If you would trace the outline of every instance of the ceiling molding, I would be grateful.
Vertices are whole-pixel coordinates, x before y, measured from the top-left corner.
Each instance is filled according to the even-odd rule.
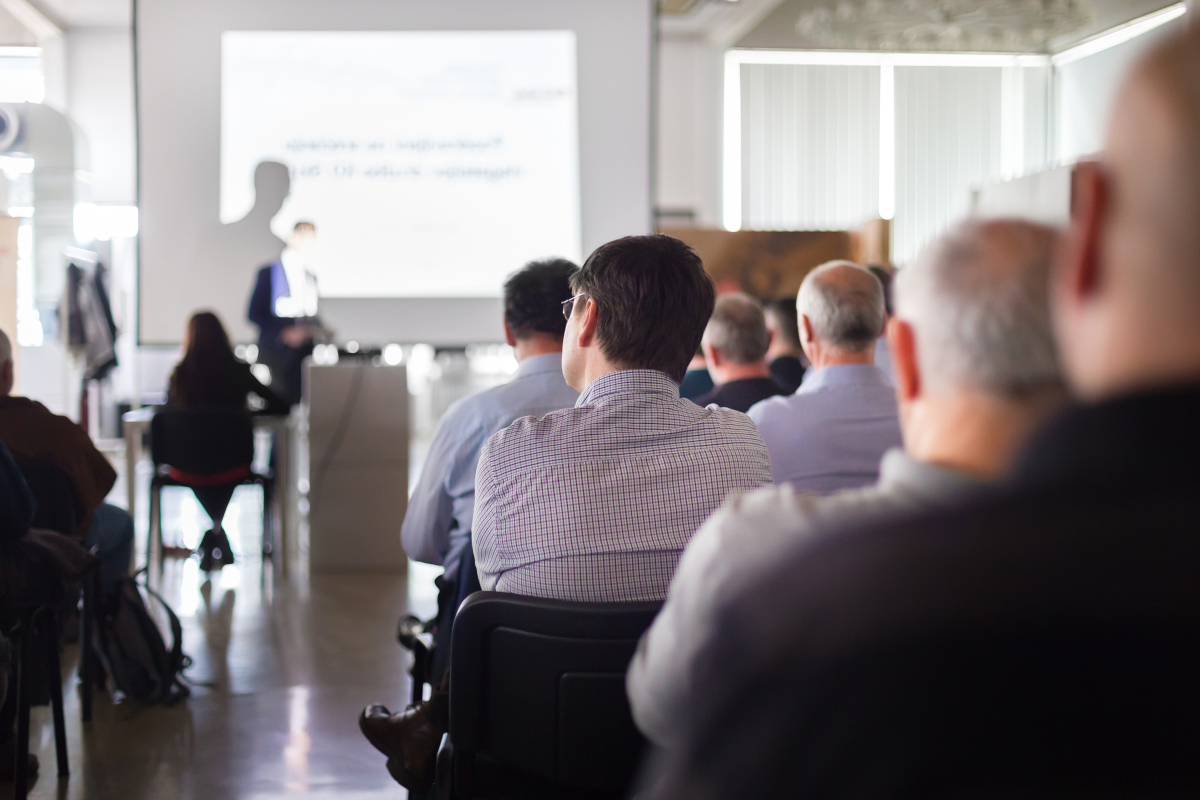
[[[40,8],[28,0],[0,0],[0,5],[25,27],[40,41],[61,37],[64,32],[63,27]]]

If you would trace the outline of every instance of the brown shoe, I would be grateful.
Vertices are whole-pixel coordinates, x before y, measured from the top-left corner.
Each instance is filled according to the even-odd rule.
[[[431,720],[424,703],[394,715],[383,705],[375,704],[364,709],[359,718],[360,729],[374,747],[388,757],[387,768],[394,779],[410,791],[426,791],[433,785],[437,753],[442,737],[447,731],[446,727]]]

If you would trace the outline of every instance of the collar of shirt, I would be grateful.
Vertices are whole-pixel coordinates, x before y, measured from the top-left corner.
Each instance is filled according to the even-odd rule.
[[[879,490],[887,494],[900,495],[935,502],[981,490],[989,485],[986,481],[964,472],[913,458],[901,449],[892,449],[885,453],[880,465]]]
[[[513,380],[519,379],[535,375],[556,372],[561,373],[562,369],[561,353],[547,353],[526,358],[520,362],[516,371],[513,376]]]
[[[660,394],[668,401],[677,401],[679,397],[679,385],[663,372],[647,369],[634,369],[632,370],[620,370],[603,375],[593,381],[579,397],[575,407],[599,405],[632,395]]]
[[[890,386],[885,373],[875,365],[852,364],[830,366],[819,369],[811,369],[806,372],[797,394],[814,392],[827,387],[843,385],[867,385]]]

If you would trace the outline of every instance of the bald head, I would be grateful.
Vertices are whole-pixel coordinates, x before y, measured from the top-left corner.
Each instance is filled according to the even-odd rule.
[[[1118,94],[1100,163],[1080,165],[1075,174],[1071,228],[1057,275],[1054,297],[1055,322],[1069,379],[1082,396],[1098,398],[1163,384],[1200,379],[1200,225],[1200,44],[1200,33],[1194,27],[1184,34],[1167,39],[1151,50],[1126,78]]]
[[[943,235],[898,275],[895,288],[896,315],[914,329],[921,378],[929,390],[985,392],[1010,399],[1061,387],[1061,380],[1048,307],[1049,274],[1058,234],[1054,229],[1016,219],[962,222]]]
[[[866,268],[847,261],[833,261],[816,268],[803,281],[797,299],[797,311],[802,320],[801,325],[803,337],[806,318],[812,338],[824,346],[852,353],[867,351],[882,333],[885,320],[885,306],[882,284]]]

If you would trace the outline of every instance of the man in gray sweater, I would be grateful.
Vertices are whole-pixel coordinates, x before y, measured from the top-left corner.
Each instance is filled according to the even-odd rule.
[[[796,541],[831,522],[895,515],[949,503],[1002,477],[1031,430],[1066,400],[1048,312],[1049,271],[1057,232],[1025,221],[964,222],[936,242],[898,276],[895,315],[888,327],[904,448],[890,451],[883,457],[878,484],[823,497],[799,493],[787,484],[733,497],[693,537],[679,564],[662,611],[641,641],[626,678],[635,722],[652,741],[668,748],[679,741],[681,711],[692,699],[694,660],[710,640],[721,603],[754,588],[756,577]]]

